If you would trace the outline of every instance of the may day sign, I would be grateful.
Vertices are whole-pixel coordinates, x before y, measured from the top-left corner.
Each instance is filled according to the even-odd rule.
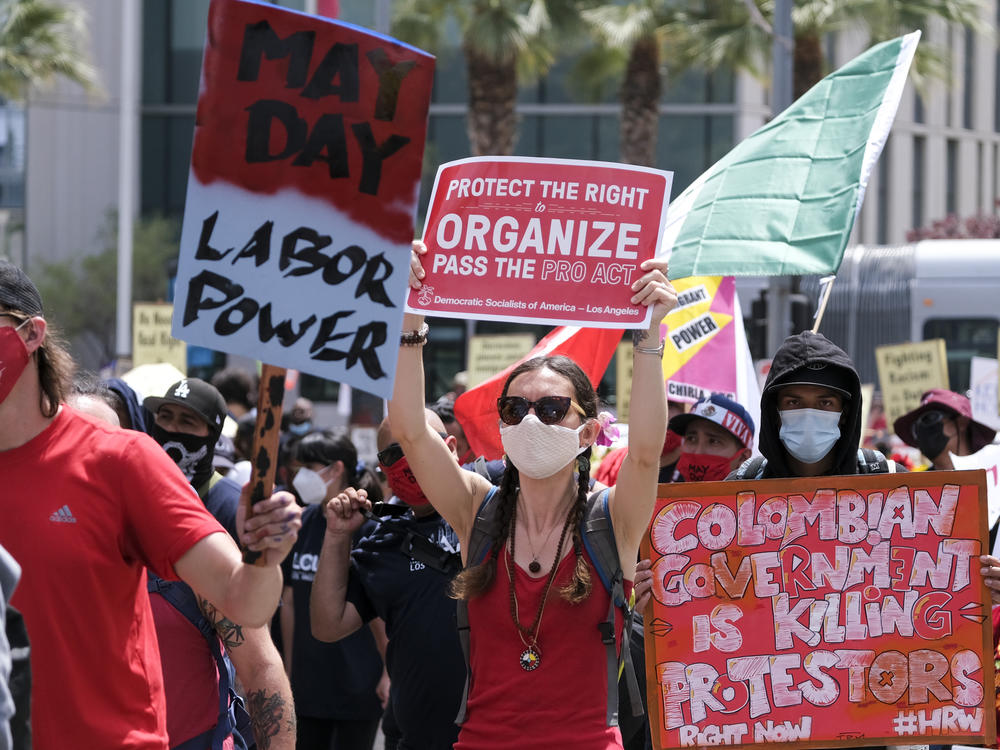
[[[654,256],[659,247],[673,173],[641,167],[585,161],[488,157],[452,161],[438,168],[423,239],[428,248],[422,289],[409,293],[408,310],[438,316],[612,328],[637,328],[648,325],[650,310],[631,303],[631,286],[641,275],[640,262]]]
[[[182,234],[173,330],[176,338],[353,385],[387,399],[391,393],[407,279],[434,61],[428,54],[367,30],[247,0],[212,0]]]
[[[662,748],[785,742],[801,747],[911,744],[919,737],[934,737],[934,742],[995,743],[994,684],[989,596],[982,582],[977,557],[986,547],[985,488],[982,471],[664,485],[641,553],[653,561],[652,599],[647,612],[647,684],[653,745]]]

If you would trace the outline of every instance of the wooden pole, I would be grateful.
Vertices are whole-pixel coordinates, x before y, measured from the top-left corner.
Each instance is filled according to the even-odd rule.
[[[246,518],[252,517],[252,505],[272,495],[277,464],[286,368],[263,364],[258,392],[258,406],[252,453],[251,491],[246,512]],[[262,559],[262,554],[244,547],[243,558],[245,562],[255,564]]]
[[[820,284],[823,288],[822,294],[812,331],[812,333],[818,333],[820,324],[823,316],[832,290],[832,286],[835,280],[836,276],[827,276],[820,279]]]

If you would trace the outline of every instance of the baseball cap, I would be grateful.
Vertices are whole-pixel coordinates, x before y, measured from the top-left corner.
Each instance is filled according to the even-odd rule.
[[[790,372],[767,386],[766,391],[773,391],[779,388],[791,385],[801,385],[825,387],[837,392],[846,399],[852,399],[851,389],[852,380],[845,369],[836,365],[819,362],[811,362]]]
[[[722,427],[730,433],[747,448],[753,448],[755,426],[747,410],[740,404],[720,394],[713,394],[696,402],[689,412],[677,415],[669,421],[668,429],[680,435],[684,434],[689,423],[696,418],[706,419]]]
[[[949,412],[954,416],[963,416],[970,420],[970,446],[973,453],[994,441],[996,434],[995,430],[973,419],[971,403],[969,399],[958,393],[944,389],[931,389],[922,394],[919,406],[896,419],[893,426],[896,435],[907,444],[913,447],[919,447],[913,429],[915,423],[925,413],[935,410]]]
[[[147,397],[143,402],[143,406],[154,415],[162,404],[175,404],[187,407],[196,412],[208,425],[211,432],[216,436],[220,434],[228,412],[226,404],[220,392],[212,385],[198,378],[185,378],[172,385],[163,397]]]
[[[39,316],[43,315],[42,301],[38,290],[25,272],[8,261],[0,259],[0,305],[9,309],[21,311],[31,316]]]

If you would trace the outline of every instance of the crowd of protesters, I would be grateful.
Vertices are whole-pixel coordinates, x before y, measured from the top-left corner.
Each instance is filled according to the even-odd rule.
[[[389,750],[652,747],[643,711],[642,617],[631,618],[630,599],[640,614],[650,598],[652,570],[638,554],[660,483],[906,472],[919,450],[932,469],[953,469],[953,458],[973,455],[994,443],[997,433],[973,418],[968,398],[950,391],[929,390],[916,408],[881,430],[882,451],[863,446],[861,384],[849,355],[818,333],[792,335],[775,353],[755,424],[746,405],[717,393],[690,404],[666,402],[659,321],[677,302],[663,261],[650,260],[633,286],[633,302],[651,309],[650,326],[635,335],[631,389],[633,405],[627,443],[600,456],[592,450],[606,427],[593,386],[578,365],[563,356],[532,359],[511,371],[496,405],[505,461],[478,462],[452,407],[466,383],[459,377],[450,393],[426,405],[421,354],[429,328],[420,316],[405,315],[394,394],[376,434],[377,461],[363,461],[346,430],[324,429],[307,399],[298,399],[283,419],[276,492],[244,516],[241,500],[251,470],[256,378],[241,370],[221,370],[211,381],[185,377],[160,394],[138,394],[123,381],[78,377],[31,281],[19,268],[0,260],[0,617],[0,748],[234,748],[371,749],[380,726]],[[983,555],[983,572],[996,602],[1000,600],[1000,559]],[[421,287],[423,249],[415,246],[410,286]],[[238,546],[260,554],[257,564],[246,564]]]

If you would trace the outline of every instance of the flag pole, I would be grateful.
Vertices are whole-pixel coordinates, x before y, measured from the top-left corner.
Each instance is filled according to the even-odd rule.
[[[817,333],[829,299],[836,276],[832,275],[821,278],[819,282],[822,290],[820,302],[815,317],[814,325],[811,332]]]

